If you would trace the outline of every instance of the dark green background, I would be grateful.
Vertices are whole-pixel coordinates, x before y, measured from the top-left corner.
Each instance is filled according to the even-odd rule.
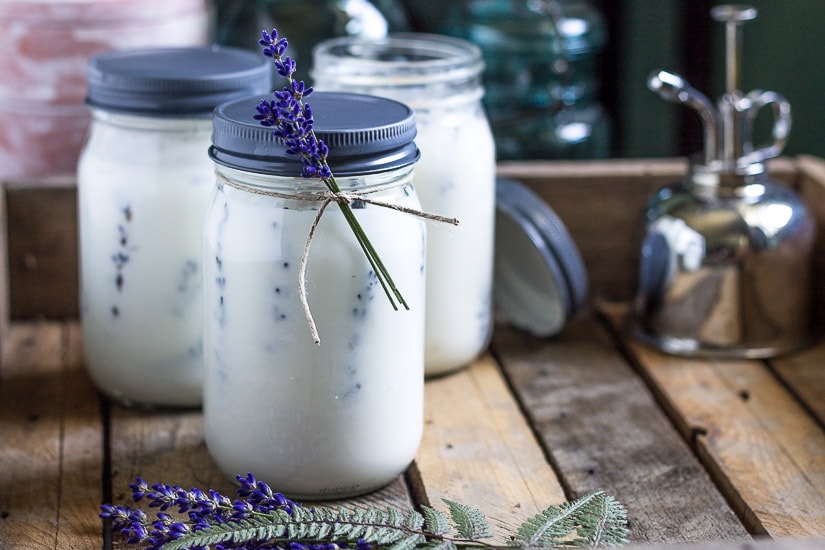
[[[708,0],[591,0],[591,4],[602,12],[607,26],[608,42],[598,57],[599,96],[614,121],[614,136],[610,156],[627,158],[677,156],[687,155],[701,150],[701,126],[695,113],[687,108],[664,101],[646,88],[647,77],[654,69],[665,69],[682,74],[696,88],[715,102],[724,91],[724,26],[710,19],[710,8],[723,2]],[[790,155],[805,153],[825,157],[825,108],[821,107],[825,76],[825,30],[825,0],[754,0],[748,3],[758,9],[758,18],[744,25],[743,93],[758,89],[777,91],[792,103],[793,119],[790,139],[784,153]],[[392,30],[432,31],[438,27],[445,6],[462,0],[370,0],[388,15]],[[322,26],[323,5],[331,0],[212,0],[220,12],[264,5],[283,15],[295,11],[306,24]],[[253,49],[261,25],[271,25],[274,21],[249,20],[240,33]],[[766,108],[758,120],[757,144],[765,142],[769,133],[770,117]],[[293,32],[292,37],[319,35],[314,32]],[[311,44],[306,43],[303,57],[307,59]]]
[[[699,119],[688,109],[662,100],[646,89],[646,77],[654,69],[663,68],[686,75],[693,85],[714,101],[724,92],[724,33],[722,24],[710,21],[709,12],[711,6],[724,3],[692,0],[636,0],[593,2],[605,15],[611,34],[608,46],[602,54],[602,97],[616,119],[615,157],[654,157],[684,154],[701,149]],[[747,3],[757,8],[759,17],[743,26],[743,42],[742,91],[747,92],[754,89],[773,90],[785,96],[792,103],[793,121],[791,136],[784,153],[791,155],[805,153],[825,157],[825,109],[822,104],[825,91],[825,0],[755,0]],[[755,141],[763,142],[767,139],[768,109],[761,118],[762,127]]]

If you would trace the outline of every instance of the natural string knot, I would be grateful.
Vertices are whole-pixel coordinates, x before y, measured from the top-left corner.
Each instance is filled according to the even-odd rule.
[[[453,217],[443,216],[396,204],[369,198],[368,194],[378,192],[388,187],[382,187],[366,191],[352,192],[333,191],[328,190],[321,193],[301,194],[292,194],[244,186],[231,181],[224,177],[219,175],[219,181],[236,189],[261,195],[322,203],[311,225],[300,260],[298,289],[301,303],[314,343],[320,346],[320,338],[315,321],[309,307],[306,288],[306,274],[309,252],[316,229],[326,209],[332,203],[351,205],[354,202],[361,202],[393,210],[417,217],[425,220],[451,224],[455,226],[459,225],[459,220]]]

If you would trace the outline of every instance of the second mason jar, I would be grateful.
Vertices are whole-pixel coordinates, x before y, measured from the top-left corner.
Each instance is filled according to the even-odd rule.
[[[287,153],[284,144],[254,120],[256,100],[244,100],[223,105],[216,110],[211,154],[217,166],[217,187],[204,227],[205,381],[204,409],[206,441],[211,455],[227,475],[252,473],[287,495],[303,498],[339,498],[367,492],[390,482],[407,468],[417,451],[423,428],[425,248],[426,234],[423,220],[395,208],[421,209],[411,180],[418,152],[414,142],[415,122],[413,110],[398,101],[362,95],[315,92],[308,100],[315,118],[315,134],[329,146],[328,163],[352,210],[410,308],[394,310],[336,201],[332,202],[321,180],[301,178],[301,159]],[[302,303],[301,281],[305,281],[306,304],[317,328],[320,344],[315,344]]]
[[[150,406],[196,406],[201,403],[202,379],[201,237],[203,220],[213,188],[213,165],[208,156],[213,108],[220,102],[271,90],[271,68],[264,57],[234,48],[148,48],[116,50],[94,56],[89,65],[87,102],[92,112],[92,125],[78,165],[78,193],[82,321],[85,362],[95,383],[103,392],[121,402]]]
[[[479,49],[467,41],[438,35],[409,33],[391,35],[386,39],[370,40],[350,37],[327,40],[315,47],[311,74],[315,87],[320,90],[345,90],[379,95],[405,102],[415,108],[418,127],[417,142],[423,156],[416,169],[415,184],[425,210],[458,218],[459,227],[434,226],[428,233],[426,340],[426,374],[431,375],[450,372],[468,364],[485,349],[491,336],[492,288],[495,205],[495,150],[492,134],[481,103],[483,92],[481,81],[483,66]]]

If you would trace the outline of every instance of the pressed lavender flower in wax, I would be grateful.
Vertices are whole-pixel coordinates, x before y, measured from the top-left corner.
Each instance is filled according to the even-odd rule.
[[[88,68],[89,91],[87,100],[93,120],[89,138],[78,165],[78,202],[80,249],[81,309],[85,362],[96,385],[109,396],[121,402],[146,406],[198,406],[202,395],[202,367],[201,228],[215,181],[212,164],[206,153],[211,141],[211,112],[218,103],[253,93],[265,93],[271,88],[271,72],[267,62],[251,52],[209,48],[154,48],[114,51],[94,57]]]

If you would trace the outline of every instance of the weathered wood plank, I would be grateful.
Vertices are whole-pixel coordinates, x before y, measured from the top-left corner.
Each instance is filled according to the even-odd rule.
[[[588,161],[524,161],[499,163],[498,173],[524,181],[553,207],[567,226],[580,249],[592,283],[593,295],[613,300],[627,300],[635,290],[644,205],[648,195],[663,185],[683,177],[686,167],[685,159],[662,159],[640,160],[611,159]],[[9,227],[9,263],[12,318],[29,319],[39,316],[54,318],[76,317],[78,310],[76,189],[72,179],[61,179],[36,185],[10,185],[6,192]],[[771,173],[780,180],[795,184],[799,178],[795,159],[782,158],[770,160]],[[811,170],[812,175],[825,176]],[[808,164],[812,157],[803,157]]]
[[[529,161],[503,162],[498,165],[498,174],[520,180],[530,187],[550,205],[562,220],[579,248],[589,275],[593,296],[616,301],[626,301],[634,294],[637,284],[638,260],[642,238],[644,209],[648,197],[661,187],[684,177],[688,166],[685,159],[613,159],[586,161]],[[797,170],[794,159],[780,158],[770,160],[769,169],[774,177],[789,184],[796,184]]]
[[[8,231],[8,219],[6,203],[6,190],[0,186],[0,349],[8,335],[10,328],[11,315],[10,302]]]
[[[496,364],[490,356],[484,356],[467,369],[426,382],[425,431],[421,447],[416,458],[416,464],[432,507],[446,509],[441,500],[445,498],[476,507],[487,515],[498,541],[505,542],[507,534],[529,517],[549,506],[561,504],[565,499],[561,486],[507,387]]]
[[[606,490],[628,508],[632,542],[669,543],[748,539],[748,534],[698,461],[657,405],[642,382],[617,352],[607,331],[591,315],[584,315],[569,325],[563,334],[551,339],[539,339],[512,329],[497,327],[492,347],[526,409],[572,498],[597,490]]]
[[[733,542],[717,541],[705,543],[673,546],[669,545],[650,545],[638,546],[632,545],[625,548],[625,550],[822,550],[825,546],[825,539],[819,538],[793,539],[781,539],[777,540],[761,537],[754,541],[742,542]]]
[[[82,339],[79,322],[64,323],[62,360],[65,374],[61,387],[64,402],[60,497],[59,501],[60,521],[56,548],[98,548],[103,525],[98,516],[99,506],[103,500],[101,486],[102,460],[103,452],[102,427],[100,419],[100,398],[85,370],[82,358]],[[83,541],[83,545],[78,545],[78,541]]]
[[[76,199],[75,188],[66,186],[42,188],[7,188],[9,280],[11,291],[10,307],[12,319],[30,319],[42,316],[50,318],[76,318],[78,314],[78,245]]]
[[[763,362],[736,360],[724,361],[688,359],[666,355],[627,339],[627,349],[670,411],[674,422],[686,438],[692,439],[699,455],[751,532],[776,537],[825,537],[825,435],[817,423],[775,377]],[[611,317],[619,327],[622,316],[614,310]]]
[[[12,326],[4,347],[0,375],[0,526],[0,548],[100,548],[101,525],[96,513],[101,502],[100,481],[102,450],[97,394],[80,366],[76,327],[67,328],[60,323],[41,322]]]
[[[771,360],[770,364],[780,378],[804,404],[821,426],[825,427],[825,342],[821,342],[797,353]]]
[[[130,501],[129,483],[139,476],[151,483],[176,484],[187,488],[214,489],[234,499],[235,491],[235,482],[222,473],[212,459],[203,439],[203,416],[199,410],[166,410],[150,411],[126,408],[113,403],[111,415],[112,481],[115,502],[121,504]],[[404,509],[412,506],[404,480],[400,477],[383,490],[345,501],[326,501],[317,504],[393,506]]]
[[[825,273],[825,161],[817,157],[801,156],[798,160],[799,171],[800,175],[798,189],[810,211],[818,223],[814,247],[813,264],[814,262],[815,280],[814,289],[816,296],[816,310],[819,314],[820,323],[825,322]]]

